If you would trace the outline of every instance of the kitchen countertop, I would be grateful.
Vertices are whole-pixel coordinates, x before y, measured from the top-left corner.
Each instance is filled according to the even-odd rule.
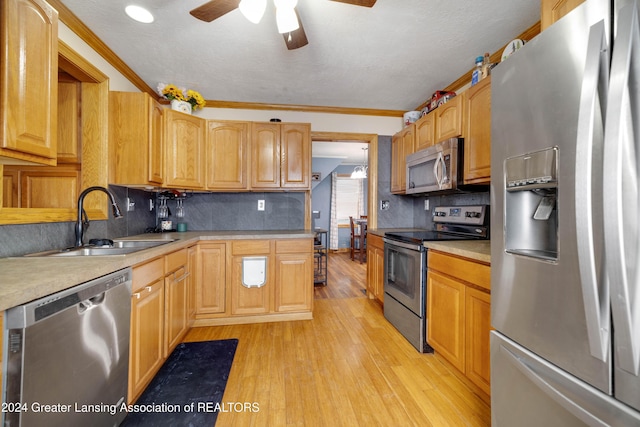
[[[437,241],[425,242],[424,245],[427,249],[435,250],[467,258],[472,260],[490,264],[491,260],[491,255],[490,240],[465,240],[463,241]]]
[[[312,238],[315,234],[307,230],[271,230],[267,231],[198,231],[151,234],[144,234],[122,238],[117,240],[176,240],[166,244],[124,255],[64,257],[20,257],[0,258],[0,271],[2,275],[0,281],[0,311],[49,295],[121,269],[135,265],[170,252],[191,246],[199,241],[255,239]]]

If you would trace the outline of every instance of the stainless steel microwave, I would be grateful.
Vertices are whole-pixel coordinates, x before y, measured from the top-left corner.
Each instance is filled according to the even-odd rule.
[[[455,192],[462,183],[463,161],[463,138],[451,138],[410,155],[406,159],[406,194],[418,194],[438,192]]]

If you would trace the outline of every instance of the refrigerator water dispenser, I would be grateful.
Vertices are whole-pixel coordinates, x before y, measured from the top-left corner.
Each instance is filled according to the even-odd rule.
[[[557,147],[525,154],[505,160],[505,252],[551,261],[557,261],[558,243],[557,172],[557,164],[558,152]]]

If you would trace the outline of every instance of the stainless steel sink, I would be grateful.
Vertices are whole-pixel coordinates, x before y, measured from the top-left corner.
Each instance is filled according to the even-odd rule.
[[[170,243],[176,240],[169,239],[167,240],[115,240],[112,246],[87,246],[75,248],[75,247],[58,250],[46,251],[25,255],[31,257],[66,257],[89,256],[120,256]]]

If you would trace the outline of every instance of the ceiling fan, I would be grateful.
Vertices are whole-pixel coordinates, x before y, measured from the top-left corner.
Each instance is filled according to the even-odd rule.
[[[287,47],[290,51],[309,44],[299,16],[295,8],[297,0],[273,0],[276,5],[276,10],[279,30],[283,35]],[[192,16],[203,21],[210,22],[238,8],[253,22],[257,23],[260,19],[266,5],[266,0],[256,1],[261,4],[262,10],[257,12],[258,17],[250,17],[252,11],[247,11],[243,5],[253,2],[248,0],[211,0],[189,12]],[[376,0],[331,0],[358,6],[371,7],[375,4]],[[280,21],[280,13],[286,17],[290,26],[287,32],[287,25],[281,28]],[[278,7],[283,4],[288,7]],[[294,24],[297,19],[297,26]]]

